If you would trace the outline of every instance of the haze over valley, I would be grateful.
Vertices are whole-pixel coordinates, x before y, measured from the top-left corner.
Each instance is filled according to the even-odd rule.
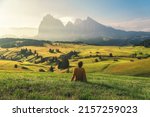
[[[25,38],[45,40],[54,41],[78,41],[87,43],[92,44],[102,44],[103,46],[103,43],[107,45],[111,45],[112,43],[116,46],[118,42],[121,42],[120,45],[125,45],[128,43],[131,43],[132,41],[137,42],[135,41],[140,42],[150,38],[150,32],[134,31],[127,31],[116,29],[112,27],[105,25],[102,24],[90,17],[88,17],[83,20],[78,18],[74,22],[69,21],[65,24],[60,20],[49,14],[45,15],[40,23],[38,28],[29,28],[25,27],[21,28],[4,28],[0,30],[2,30],[1,33],[8,32],[8,34],[2,35],[1,38]],[[127,43],[123,43],[126,41]]]
[[[3,38],[11,37],[14,38],[36,38],[52,40],[70,40],[70,41],[79,39],[88,40],[91,38],[97,38],[106,40],[113,39],[123,39],[139,37],[144,38],[150,35],[147,33],[135,33],[131,32],[127,33],[126,31],[133,31],[140,32],[138,31],[146,32],[150,32],[150,21],[148,1],[144,2],[140,0],[138,2],[130,1],[110,0],[108,3],[104,0],[99,1],[97,0],[86,0],[78,1],[71,0],[67,1],[63,0],[60,5],[60,0],[54,0],[56,1],[49,0],[45,0],[45,2],[41,2],[40,0],[31,0],[33,1],[26,0],[22,0],[20,3],[20,0],[0,0],[0,11],[1,15],[0,22],[0,37]]]

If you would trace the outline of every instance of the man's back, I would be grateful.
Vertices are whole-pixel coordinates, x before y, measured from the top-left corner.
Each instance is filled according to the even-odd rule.
[[[85,72],[84,68],[75,68],[74,73],[74,80],[77,81],[85,81],[86,82],[87,81]]]

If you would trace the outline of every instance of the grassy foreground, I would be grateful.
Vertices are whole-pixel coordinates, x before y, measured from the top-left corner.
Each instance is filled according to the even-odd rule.
[[[0,72],[0,99],[21,99],[21,100],[25,99],[29,100],[29,99],[33,100],[37,99],[38,100],[67,100],[65,99],[74,100],[93,100],[91,99],[100,100],[114,100],[119,99],[124,100],[133,99],[135,100],[150,99],[150,78],[148,77],[138,77],[128,76],[110,75],[95,73],[89,73],[87,74],[88,78],[88,83],[74,82],[70,82],[71,74],[65,74],[67,73],[62,74],[50,73],[40,73],[34,72],[36,73],[26,72],[19,73],[9,72]]]

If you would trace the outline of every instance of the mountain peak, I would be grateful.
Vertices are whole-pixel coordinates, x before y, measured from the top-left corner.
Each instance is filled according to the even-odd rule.
[[[78,19],[76,19],[75,23],[69,22],[65,27],[63,24],[60,20],[54,17],[49,14],[43,18],[43,19],[39,27],[38,38],[42,39],[61,40],[68,40],[72,39],[76,40],[81,39],[105,39],[125,39],[136,36],[141,36],[141,34],[144,34],[144,36],[150,36],[150,34],[144,33],[129,32],[129,33],[124,31],[115,29],[101,24],[95,20],[90,17],[86,17],[88,18],[84,20]],[[90,40],[91,42],[94,40]]]
[[[70,21],[66,24],[70,25],[74,24]]]
[[[87,17],[86,21],[91,22],[97,22],[95,20],[90,17]]]
[[[94,20],[92,18],[88,16],[87,19],[88,20]]]
[[[54,27],[60,26],[63,27],[64,26],[62,22],[58,19],[49,14],[45,16],[42,21],[41,24],[47,26],[45,25],[50,25]]]
[[[49,14],[47,15],[42,19],[50,19],[54,18],[52,15]]]
[[[73,24],[78,25],[82,23],[82,20],[80,19],[76,19],[75,23]]]
[[[65,25],[68,26],[72,26],[74,24],[70,21]]]

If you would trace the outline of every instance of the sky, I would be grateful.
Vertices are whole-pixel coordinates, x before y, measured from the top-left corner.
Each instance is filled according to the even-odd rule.
[[[126,30],[143,31],[150,31],[150,0],[0,0],[0,35],[10,34],[14,35],[13,34],[17,32],[20,27],[23,35],[24,29],[26,29],[26,33],[30,33],[30,35],[32,31],[34,35],[35,34],[37,33],[37,29],[42,19],[45,15],[50,14],[57,18],[58,18],[65,24],[69,21],[70,21],[74,22],[76,18],[79,18],[84,19],[88,16],[103,24],[114,27],[120,29]],[[28,32],[27,29],[31,30]]]

